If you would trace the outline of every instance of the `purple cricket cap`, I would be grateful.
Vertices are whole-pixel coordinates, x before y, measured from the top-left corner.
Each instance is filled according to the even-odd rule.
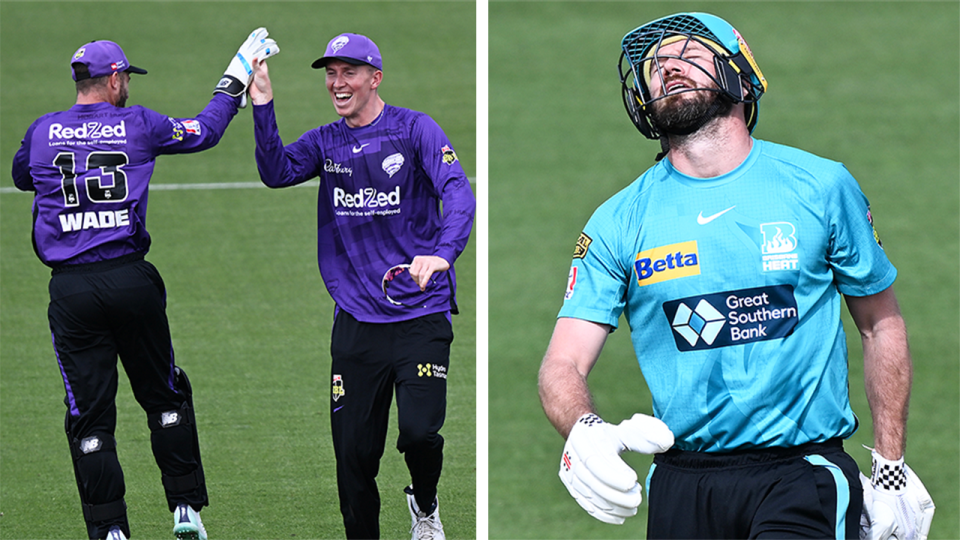
[[[318,69],[325,67],[330,60],[340,60],[355,65],[369,64],[382,72],[382,61],[379,49],[374,42],[367,37],[359,34],[344,33],[331,40],[327,45],[324,56],[313,62],[311,67]]]
[[[73,80],[78,81],[77,74],[72,65],[78,63],[86,65],[90,75],[83,75],[80,80],[105,76],[124,71],[140,74],[147,74],[146,70],[131,65],[119,45],[111,41],[99,40],[82,45],[73,55],[71,61],[72,74]]]

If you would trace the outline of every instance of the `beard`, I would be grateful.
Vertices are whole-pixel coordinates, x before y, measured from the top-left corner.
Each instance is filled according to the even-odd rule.
[[[119,108],[125,108],[126,102],[129,97],[129,90],[127,84],[122,84],[120,90],[118,97],[117,102],[115,106]]]
[[[653,124],[660,133],[687,135],[697,130],[714,117],[725,116],[731,112],[734,104],[720,93],[715,91],[702,90],[694,92],[685,92],[674,95],[670,95],[653,103],[652,111],[650,117]]]

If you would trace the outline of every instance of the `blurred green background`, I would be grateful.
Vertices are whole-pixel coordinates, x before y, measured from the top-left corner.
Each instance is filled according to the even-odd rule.
[[[653,165],[659,144],[638,134],[623,109],[616,67],[622,35],[645,22],[681,11],[707,11],[727,19],[744,35],[770,85],[761,103],[755,137],[797,147],[846,164],[867,194],[886,251],[901,273],[895,286],[910,333],[915,372],[906,460],[926,485],[938,507],[929,538],[960,538],[958,431],[960,400],[960,349],[958,345],[960,153],[960,91],[960,13],[957,2],[489,2],[489,236],[489,537],[494,538],[637,538],[645,536],[646,504],[622,526],[607,525],[591,518],[570,498],[556,474],[563,442],[543,415],[537,395],[537,372],[560,307],[574,245],[593,209]],[[633,352],[624,320],[609,340],[590,380],[600,414],[614,423],[652,407]],[[863,389],[860,339],[848,316],[852,403],[862,425],[846,447],[867,472],[871,454],[860,445],[872,443],[871,421]],[[644,478],[651,458],[630,453],[628,459]]]
[[[9,176],[12,159],[29,124],[42,114],[71,107],[76,97],[68,60],[77,47],[95,38],[118,41],[132,63],[150,72],[132,79],[129,101],[175,117],[191,117],[202,109],[231,58],[250,31],[264,25],[282,49],[269,63],[281,136],[290,143],[307,130],[338,119],[323,84],[323,73],[309,68],[332,38],[343,31],[367,34],[380,46],[386,71],[380,93],[387,103],[427,112],[446,130],[469,177],[476,175],[476,59],[474,2],[17,2],[0,2],[0,167],[7,176],[0,183],[0,539],[83,538],[85,531],[63,427],[63,382],[56,367],[46,316],[48,271],[33,254],[30,237],[32,195],[15,191]],[[237,115],[218,147],[198,154],[159,158],[153,180],[148,222],[154,241],[149,257],[166,279],[168,311],[177,358],[192,380],[211,505],[202,514],[211,538],[343,538],[329,433],[329,338],[333,305],[322,284],[316,262],[316,184],[276,191],[258,185],[250,110]],[[476,537],[475,251],[472,240],[458,264],[460,315],[456,317],[449,384],[444,473],[440,485],[441,513],[448,538]],[[152,455],[145,418],[121,375],[117,449],[125,471],[130,522],[135,538],[171,538],[172,522]],[[402,456],[395,451],[395,407],[379,479],[382,501],[381,528],[384,538],[409,537],[410,520],[402,488],[410,482]],[[174,184],[249,182],[251,189],[159,190]]]

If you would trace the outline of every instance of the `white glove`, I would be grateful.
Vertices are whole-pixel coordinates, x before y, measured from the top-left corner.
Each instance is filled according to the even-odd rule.
[[[267,30],[262,27],[252,32],[241,46],[229,65],[215,88],[214,93],[225,93],[233,97],[244,96],[243,105],[245,105],[245,91],[253,77],[253,60],[263,61],[279,52],[279,48],[273,39],[267,38],[268,34]]]
[[[864,500],[860,523],[860,540],[886,540],[894,538],[898,540],[926,540],[928,535],[935,507],[931,497],[915,473],[905,464],[903,459],[892,461],[885,459],[873,450],[872,478],[869,479],[861,473],[860,478],[863,489]]]
[[[635,515],[642,500],[641,488],[637,481],[637,474],[618,455],[626,450],[648,454],[664,452],[674,445],[674,435],[664,422],[648,415],[638,414],[618,425],[608,424],[591,412],[579,418],[568,435],[560,465],[559,475],[567,489],[580,506],[596,519],[610,524],[622,524],[626,518]]]

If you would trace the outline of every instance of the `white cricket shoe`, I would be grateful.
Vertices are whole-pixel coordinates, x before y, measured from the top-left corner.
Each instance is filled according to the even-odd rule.
[[[410,512],[412,520],[411,535],[411,540],[445,540],[445,536],[442,524],[440,520],[438,498],[434,499],[434,511],[428,515],[421,511],[416,502],[411,485],[404,489],[407,496],[408,508]]]
[[[120,529],[119,527],[112,527],[108,533],[105,540],[127,540],[127,538]]]
[[[201,520],[199,513],[194,510],[188,504],[181,504],[174,510],[174,527],[173,532],[178,540],[207,540],[207,534]]]

